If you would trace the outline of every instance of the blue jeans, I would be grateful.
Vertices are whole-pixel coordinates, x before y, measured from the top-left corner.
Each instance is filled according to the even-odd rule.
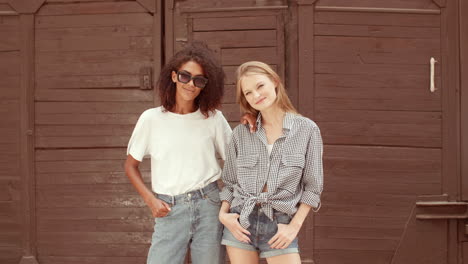
[[[224,263],[225,259],[225,251],[224,247],[220,245],[223,227],[218,218],[221,202],[219,196],[219,189],[215,181],[202,189],[175,196],[158,195],[158,198],[166,202],[171,206],[171,210],[167,216],[155,219],[154,232],[152,238],[152,242],[148,255],[147,264],[175,264],[184,263],[188,247],[190,247],[191,260],[193,264],[217,264]]]

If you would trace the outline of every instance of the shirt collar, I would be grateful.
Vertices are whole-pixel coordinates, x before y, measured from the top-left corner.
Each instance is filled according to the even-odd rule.
[[[288,112],[287,111],[283,120],[283,129],[291,130],[292,126],[293,126],[295,114]],[[257,130],[259,130],[262,126],[262,120],[261,113],[259,112],[256,120]]]

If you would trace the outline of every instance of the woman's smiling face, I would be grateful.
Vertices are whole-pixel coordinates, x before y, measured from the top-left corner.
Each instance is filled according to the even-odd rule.
[[[258,111],[262,111],[270,107],[275,104],[277,96],[276,91],[276,85],[270,78],[265,75],[257,73],[251,73],[243,76],[240,80],[242,89],[242,93],[251,107]]]
[[[192,80],[185,84],[178,81],[177,78],[177,73],[173,71],[172,74],[172,79],[175,84],[176,82],[176,102],[186,101],[193,102],[200,93],[202,89],[197,87],[193,84],[193,80]],[[202,68],[199,64],[193,61],[188,61],[182,65],[179,69],[179,71],[185,71],[189,73],[193,76],[201,75],[202,77],[204,73]]]

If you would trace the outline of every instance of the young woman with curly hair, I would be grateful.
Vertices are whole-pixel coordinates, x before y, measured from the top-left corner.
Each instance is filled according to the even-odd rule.
[[[217,218],[221,204],[217,182],[221,175],[221,169],[217,158],[225,159],[225,150],[231,135],[231,128],[221,112],[215,109],[220,106],[223,93],[225,75],[213,52],[203,43],[192,43],[174,55],[161,71],[158,83],[161,106],[146,110],[139,118],[128,145],[127,158],[125,165],[126,174],[149,208],[155,218],[155,226],[147,262],[149,264],[183,263],[189,247],[193,264],[215,264],[224,263],[224,254],[220,244],[222,233],[222,226]],[[151,180],[152,190],[148,189],[143,182],[138,166],[145,155],[151,156]]]

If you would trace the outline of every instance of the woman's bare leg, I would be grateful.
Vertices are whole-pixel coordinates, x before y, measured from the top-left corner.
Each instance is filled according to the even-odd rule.
[[[259,262],[259,257],[257,252],[253,251],[246,250],[234,247],[228,246],[226,246],[227,251],[229,258],[231,264],[258,264]]]
[[[300,255],[297,253],[289,253],[291,254],[286,254],[273,257],[267,258],[267,263],[270,264],[282,264],[286,263],[291,264],[301,264],[301,262]]]

